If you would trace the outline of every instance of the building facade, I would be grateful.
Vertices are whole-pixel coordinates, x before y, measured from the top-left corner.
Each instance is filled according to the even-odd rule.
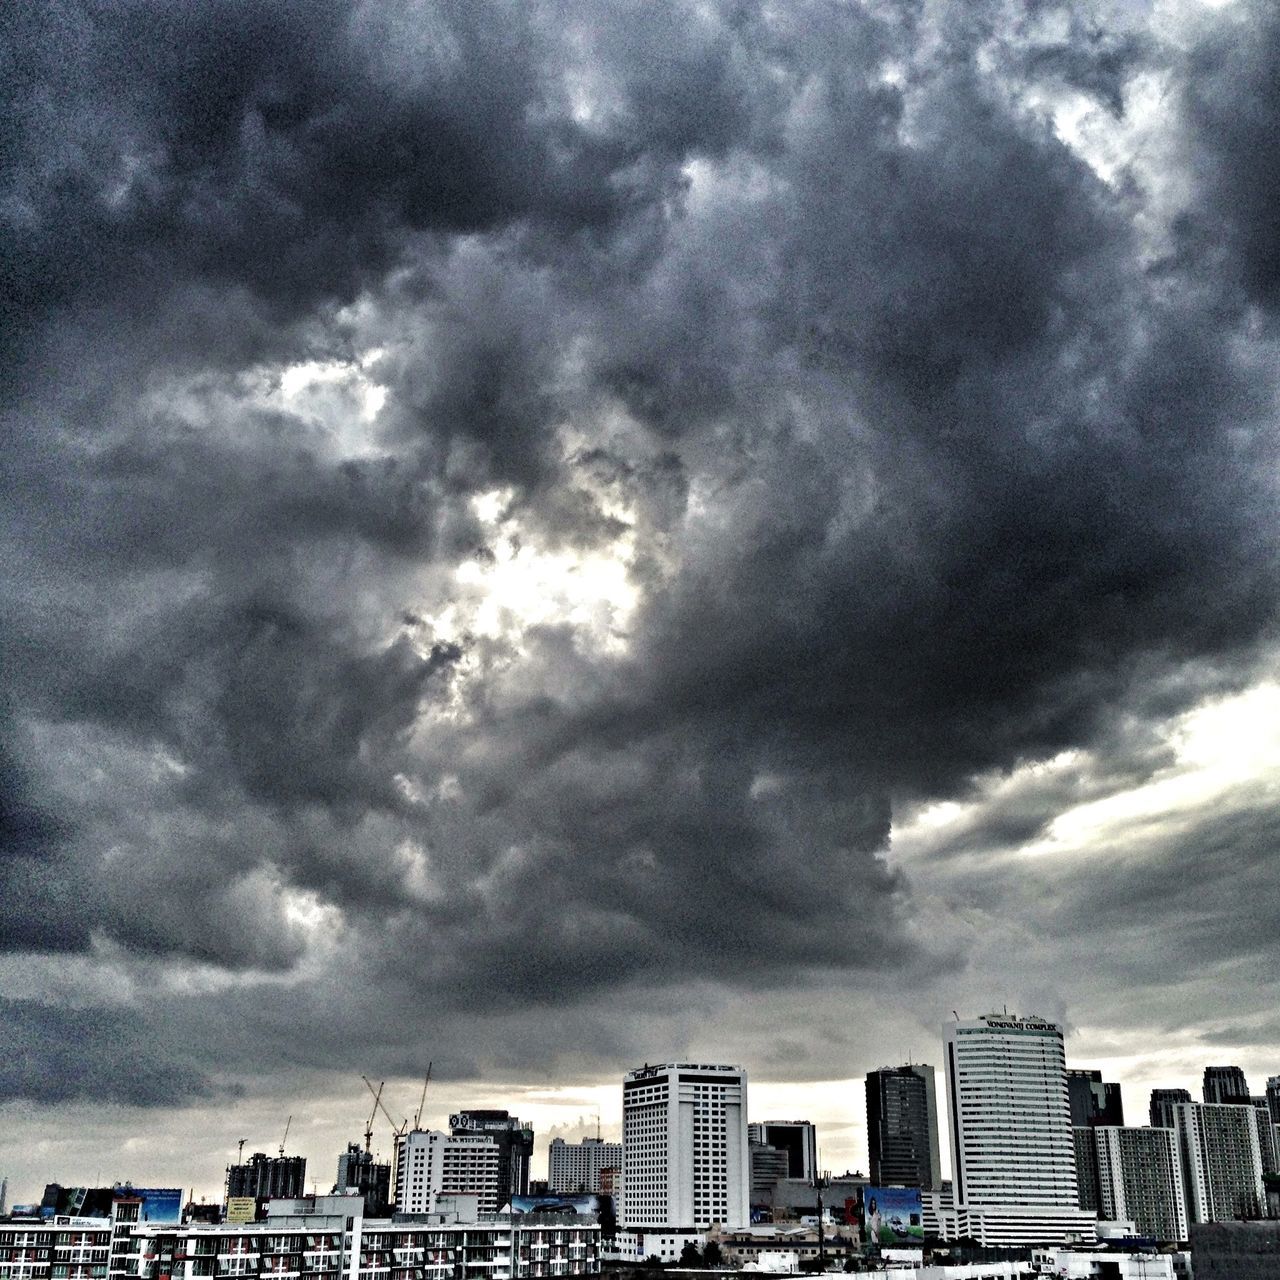
[[[955,1217],[958,1228],[985,1244],[1061,1243],[1096,1239],[1096,1217],[1078,1206],[1078,1189],[1061,1025],[1034,1016],[1022,1018],[1002,1013],[945,1024],[944,1046],[951,1139]]]
[[[339,1156],[334,1191],[337,1195],[354,1191],[362,1197],[366,1217],[384,1216],[390,1209],[391,1164],[375,1161],[371,1153],[354,1143],[349,1143],[344,1153]]]
[[[628,1072],[623,1083],[623,1171],[622,1222],[626,1227],[646,1229],[665,1227],[703,1229],[715,1223],[734,1230],[749,1222],[749,1170],[747,1120],[747,1073],[740,1067],[717,1064],[669,1063]]]
[[[1243,1104],[1251,1101],[1246,1075],[1239,1066],[1211,1066],[1204,1069],[1202,1092],[1204,1102],[1208,1104]]]
[[[505,1110],[471,1110],[452,1114],[449,1120],[451,1133],[455,1136],[487,1135],[496,1143],[499,1153],[498,1176],[500,1202],[506,1204],[513,1195],[528,1194],[530,1170],[534,1141],[534,1133],[531,1125],[525,1124]]]
[[[585,1192],[611,1194],[602,1184],[602,1175],[605,1169],[620,1170],[622,1166],[623,1143],[606,1142],[596,1138],[589,1138],[577,1143],[568,1143],[559,1137],[550,1142],[548,1150],[548,1186],[551,1191],[563,1193]]]
[[[753,1207],[766,1202],[779,1182],[787,1178],[789,1165],[787,1152],[751,1140],[749,1148],[751,1203]]]
[[[1150,1123],[1152,1127],[1174,1128],[1175,1124],[1173,1108],[1178,1105],[1192,1102],[1193,1098],[1188,1090],[1181,1088],[1158,1088],[1151,1091],[1149,1109]]]
[[[1266,1097],[1273,1125],[1280,1125],[1280,1076],[1268,1077],[1265,1097]]]
[[[1098,1188],[1097,1213],[1105,1221],[1133,1221],[1138,1235],[1164,1242],[1184,1243],[1189,1237],[1189,1223],[1175,1132],[1171,1129],[1133,1126],[1097,1126],[1084,1130],[1092,1139]]]
[[[1103,1081],[1101,1071],[1084,1069],[1068,1069],[1067,1078],[1072,1127],[1087,1127],[1095,1125],[1124,1126],[1124,1121],[1120,1083]]]
[[[787,1170],[782,1176],[791,1179],[800,1179],[812,1182],[817,1171],[816,1127],[809,1121],[766,1121],[749,1123],[748,1128],[749,1141],[785,1152],[787,1156]]]
[[[1255,1108],[1232,1104],[1181,1103],[1173,1108],[1188,1216],[1191,1224],[1223,1221],[1259,1216],[1265,1201],[1262,1177],[1263,1172]]]
[[[435,1213],[440,1197],[475,1196],[479,1213],[495,1213],[500,1207],[499,1148],[490,1135],[455,1135],[433,1130],[410,1130],[396,1138],[393,1196],[396,1212],[410,1214]]]
[[[272,1157],[259,1152],[253,1154],[247,1162],[230,1166],[226,1170],[225,1199],[238,1198],[253,1198],[259,1200],[278,1197],[291,1198],[305,1194],[306,1170],[306,1158],[299,1156],[286,1156]]]
[[[866,1077],[866,1111],[871,1184],[879,1186],[901,1186],[934,1189],[941,1184],[941,1169],[934,1068],[926,1064],[909,1064],[897,1068],[887,1067],[869,1072]]]

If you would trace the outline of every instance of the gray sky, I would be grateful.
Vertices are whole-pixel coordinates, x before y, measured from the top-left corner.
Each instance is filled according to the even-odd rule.
[[[686,1053],[748,1066],[755,1115],[812,1115],[831,1168],[864,1164],[862,1072],[907,1057],[936,1062],[942,1019],[1000,1006],[1064,1019],[1071,1059],[1122,1079],[1134,1121],[1152,1084],[1195,1084],[1208,1062],[1240,1062],[1257,1090],[1280,1066],[1276,1009],[1280,723],[1276,622],[1277,311],[1280,307],[1280,13],[1273,4],[989,2],[645,4],[64,0],[3,10],[0,406],[0,1169],[20,1199],[51,1179],[177,1182],[214,1195],[238,1139],[273,1150],[285,1125],[322,1185],[366,1118],[365,1072],[408,1114],[431,1059],[430,1120],[463,1105],[510,1105],[547,1135],[616,1127],[622,1070]]]

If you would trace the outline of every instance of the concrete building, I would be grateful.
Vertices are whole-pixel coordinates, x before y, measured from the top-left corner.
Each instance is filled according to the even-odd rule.
[[[1096,1190],[1096,1201],[1087,1206],[1082,1194],[1081,1207],[1094,1209],[1102,1220],[1132,1220],[1138,1235],[1169,1243],[1186,1242],[1189,1224],[1175,1132],[1171,1129],[1133,1126],[1096,1126],[1073,1131],[1087,1138],[1093,1150],[1092,1167]]]
[[[532,1127],[511,1116],[507,1110],[470,1110],[452,1114],[449,1119],[450,1132],[455,1136],[486,1135],[493,1139],[499,1151],[498,1180],[500,1206],[508,1203],[512,1195],[524,1195],[528,1193],[530,1169],[534,1142],[534,1133]]]
[[[1103,1081],[1101,1071],[1085,1069],[1067,1069],[1068,1092],[1072,1127],[1086,1127],[1095,1125],[1124,1126],[1124,1120],[1120,1083]]]
[[[338,1157],[334,1193],[341,1195],[354,1192],[362,1198],[366,1217],[380,1217],[389,1212],[391,1201],[391,1164],[375,1161],[373,1155],[355,1143],[349,1143],[345,1152]]]
[[[789,1165],[787,1152],[751,1140],[749,1147],[751,1204],[753,1208],[767,1200],[779,1182],[786,1178]]]
[[[586,1192],[610,1194],[602,1184],[602,1174],[605,1169],[621,1170],[624,1146],[620,1143],[605,1142],[598,1138],[588,1138],[578,1143],[568,1143],[559,1137],[549,1143],[548,1158],[548,1186],[551,1191],[566,1193]]]
[[[1280,1222],[1233,1222],[1228,1223],[1194,1224],[1191,1229],[1191,1252],[1196,1280],[1280,1280]]]
[[[717,1064],[671,1063],[629,1071],[623,1081],[623,1188],[621,1221],[626,1227],[648,1229],[667,1227],[703,1229],[713,1224],[739,1229],[749,1222],[749,1169],[747,1123],[747,1073],[740,1067]]]
[[[1174,1115],[1173,1108],[1178,1105],[1192,1102],[1193,1098],[1188,1090],[1181,1088],[1158,1088],[1151,1091],[1149,1109],[1150,1123],[1152,1127],[1174,1128]]]
[[[887,1067],[869,1072],[866,1077],[866,1109],[871,1184],[881,1186],[895,1185],[934,1189],[941,1184],[941,1169],[934,1068],[926,1064],[908,1064],[897,1068]]]
[[[396,1137],[393,1196],[396,1212],[417,1215],[435,1212],[440,1197],[475,1196],[479,1213],[495,1213],[507,1201],[500,1194],[498,1145],[490,1135],[453,1135],[439,1131],[414,1129]]]
[[[1208,1104],[1219,1104],[1230,1103],[1241,1104],[1250,1102],[1250,1095],[1246,1077],[1242,1069],[1237,1066],[1211,1066],[1204,1069],[1202,1092],[1204,1102]]]
[[[749,1123],[748,1128],[749,1141],[772,1147],[787,1153],[788,1162],[785,1177],[793,1179],[802,1179],[812,1182],[817,1171],[816,1129],[812,1123],[807,1121],[767,1121]]]
[[[1096,1237],[1096,1216],[1079,1208],[1062,1027],[1042,1018],[992,1013],[973,1020],[948,1023],[944,1026],[947,1092],[951,1134],[955,1228],[984,1244],[1026,1245],[1093,1241]]]
[[[1263,1173],[1255,1108],[1232,1104],[1181,1103],[1173,1108],[1183,1183],[1189,1220],[1193,1224],[1260,1216],[1264,1202]]]
[[[1273,1125],[1280,1125],[1280,1076],[1268,1077],[1266,1089],[1266,1097]]]
[[[279,1197],[292,1198],[304,1194],[306,1178],[306,1158],[299,1156],[286,1156],[270,1157],[263,1152],[253,1154],[247,1162],[227,1167],[224,1200],[234,1198],[254,1198],[258,1200]]]

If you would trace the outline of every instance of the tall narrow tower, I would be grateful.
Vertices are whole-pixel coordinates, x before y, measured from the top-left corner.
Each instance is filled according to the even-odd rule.
[[[886,1067],[866,1075],[867,1127],[871,1183],[877,1186],[895,1185],[933,1189],[941,1187],[941,1169],[933,1067],[926,1064],[910,1064],[895,1068]]]

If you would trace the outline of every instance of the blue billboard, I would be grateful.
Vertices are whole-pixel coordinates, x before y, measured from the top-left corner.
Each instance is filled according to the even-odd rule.
[[[606,1201],[610,1198],[595,1194],[563,1194],[551,1193],[546,1195],[513,1197],[510,1205],[512,1214],[545,1213],[568,1215],[577,1214],[604,1214],[607,1210]]]
[[[914,1188],[867,1186],[862,1193],[862,1210],[860,1223],[865,1241],[888,1245],[918,1245],[924,1238],[921,1192]]]
[[[143,1223],[174,1224],[182,1222],[182,1188],[138,1188],[127,1185],[115,1187],[116,1195],[139,1198],[142,1202],[139,1211],[139,1221]]]

